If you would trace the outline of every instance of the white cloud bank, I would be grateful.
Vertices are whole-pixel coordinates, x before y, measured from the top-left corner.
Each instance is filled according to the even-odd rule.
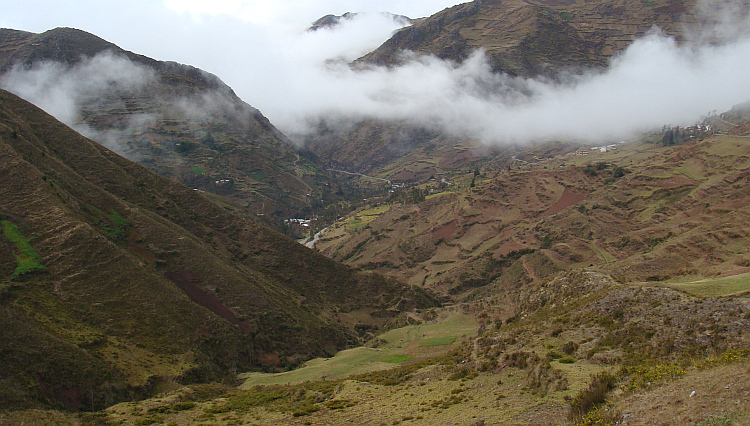
[[[280,99],[294,99],[293,105],[266,99],[262,109],[281,129],[291,134],[305,133],[309,125],[325,119],[366,119],[407,120],[420,125],[449,132],[457,136],[470,136],[488,143],[523,142],[542,139],[563,138],[595,142],[602,139],[626,138],[668,124],[691,124],[712,110],[725,110],[750,99],[750,39],[742,38],[721,46],[678,45],[673,39],[655,31],[633,44],[612,62],[611,67],[604,72],[572,77],[561,83],[538,79],[525,79],[493,74],[482,52],[477,52],[460,66],[430,57],[415,58],[406,65],[392,69],[378,67],[357,71],[342,63],[305,67],[300,65],[285,87],[274,92]]]
[[[45,62],[28,69],[18,64],[0,78],[0,87],[10,91],[36,105],[66,124],[72,125],[80,119],[80,109],[82,100],[89,100],[98,96],[119,91],[137,92],[158,79],[155,72],[145,67],[132,63],[129,59],[107,53],[91,58],[86,58],[74,66],[53,62]]]
[[[600,140],[625,138],[665,124],[691,124],[710,111],[727,109],[750,98],[750,44],[746,24],[747,11],[733,2],[703,2],[702,9],[717,16],[721,23],[713,33],[730,37],[722,46],[703,42],[707,38],[696,34],[694,42],[681,45],[656,31],[635,42],[613,61],[609,70],[571,77],[564,83],[493,75],[481,51],[460,65],[428,57],[415,57],[403,67],[354,70],[347,63],[380,45],[400,25],[379,14],[362,14],[332,30],[304,32],[299,16],[323,16],[315,8],[327,3],[331,13],[341,13],[365,2],[291,0],[283,6],[260,1],[226,0],[209,9],[204,2],[166,2],[171,11],[160,16],[143,13],[138,33],[120,32],[127,44],[102,32],[98,34],[135,52],[194,65],[218,75],[249,103],[261,110],[278,128],[292,136],[306,132],[319,120],[364,119],[407,120],[420,125],[497,144],[557,138],[596,142]],[[388,1],[383,7],[405,3]],[[391,9],[395,13],[406,13],[404,9]]]

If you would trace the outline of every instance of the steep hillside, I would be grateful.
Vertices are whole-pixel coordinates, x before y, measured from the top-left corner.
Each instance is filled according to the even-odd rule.
[[[159,176],[85,138],[9,92],[0,92],[0,221],[4,233],[0,240],[0,372],[0,398],[4,409],[42,406],[89,410],[140,397],[184,383],[226,379],[238,371],[258,369],[277,370],[291,367],[310,357],[329,354],[358,342],[360,331],[376,328],[403,310],[436,304],[424,292],[373,274],[362,274],[328,259],[252,221],[234,215],[192,189]]]
[[[445,169],[450,170],[469,166],[479,155],[469,154],[474,150],[481,150],[481,148],[435,131],[431,131],[402,123],[385,122],[376,120],[366,120],[355,125],[353,129],[341,130],[329,127],[323,128],[305,140],[305,146],[319,156],[320,160],[329,164],[331,168],[363,173],[371,173],[379,177],[391,180],[406,181],[418,178],[424,179]],[[425,163],[419,167],[420,162]]]
[[[317,167],[314,156],[293,146],[259,111],[242,101],[218,77],[192,67],[171,62],[162,62],[126,51],[115,45],[83,31],[67,28],[59,28],[40,34],[0,29],[0,81],[5,88],[20,94],[34,81],[45,81],[57,91],[64,91],[65,101],[74,103],[61,112],[69,117],[68,124],[100,143],[164,176],[201,190],[226,196],[255,213],[275,213],[280,217],[291,217],[320,197],[330,180],[326,172]]]
[[[411,184],[427,182],[431,177],[451,179],[469,170],[489,168],[495,170],[515,165],[522,161],[553,157],[561,154],[574,152],[578,145],[559,141],[543,142],[522,146],[495,146],[484,144],[478,141],[454,136],[401,122],[393,122],[374,120],[366,120],[343,130],[321,125],[317,133],[305,138],[305,146],[316,154],[321,162],[325,163],[330,169],[361,173],[382,179]]]
[[[495,71],[521,76],[552,75],[562,70],[606,66],[609,58],[626,47],[636,38],[642,36],[654,26],[681,40],[689,30],[700,29],[702,24],[694,12],[695,0],[658,0],[654,1],[618,0],[603,2],[524,0],[485,0],[465,3],[445,10],[398,32],[378,49],[365,56],[362,60],[383,65],[398,65],[400,52],[407,50],[461,62],[477,49],[485,50]]]

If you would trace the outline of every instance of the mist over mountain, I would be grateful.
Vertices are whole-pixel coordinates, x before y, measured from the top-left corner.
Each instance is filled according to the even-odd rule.
[[[316,31],[322,29],[331,29],[341,24],[342,20],[350,20],[355,18],[358,14],[358,13],[347,12],[340,16],[332,15],[327,15],[315,21],[308,30],[311,31]],[[412,21],[409,17],[401,15],[397,15],[386,12],[382,12],[381,15],[388,17],[394,20],[394,22],[402,26],[412,25]]]
[[[276,213],[280,216],[296,214],[311,203],[310,194],[317,193],[329,181],[324,171],[317,170],[309,154],[300,151],[257,110],[244,102],[216,76],[196,68],[171,62],[161,62],[126,51],[98,37],[79,30],[61,28],[38,34],[9,30],[0,30],[0,45],[4,46],[0,59],[0,85],[34,103],[81,133],[165,176],[178,180],[196,189],[224,195],[258,213]]]
[[[352,119],[406,120],[426,128],[500,144],[560,138],[586,141],[625,138],[666,123],[690,124],[709,111],[727,109],[743,100],[749,81],[740,71],[750,58],[747,39],[747,9],[738,10],[732,3],[711,7],[683,2],[672,11],[658,2],[648,8],[639,2],[624,2],[600,7],[529,4],[521,2],[477,2],[457,6],[402,30],[373,53],[365,56],[361,67],[329,67],[349,96],[329,101],[334,105],[322,113],[308,112],[319,120]],[[567,42],[559,37],[559,32],[570,31],[579,41],[579,51],[566,51]],[[509,28],[494,29],[519,13],[530,15],[516,23],[516,36]],[[555,40],[556,45],[539,45],[542,39]],[[515,55],[520,59],[509,62],[501,55]],[[601,30],[583,30],[591,22]],[[737,11],[729,22],[727,11]],[[560,27],[545,28],[547,21]],[[460,41],[449,38],[461,32]]]
[[[307,33],[306,28],[265,27],[218,13],[185,23],[170,15],[164,19],[174,20],[175,33],[163,35],[149,50],[160,50],[162,57],[175,57],[221,76],[244,100],[259,108],[284,133],[294,138],[309,133],[323,120],[399,119],[492,143],[522,142],[550,137],[592,139],[599,137],[623,138],[648,127],[668,123],[689,123],[709,111],[727,109],[737,102],[726,83],[745,84],[743,76],[726,75],[730,70],[716,70],[722,61],[745,61],[746,10],[742,2],[648,1],[618,1],[578,5],[547,2],[473,2],[455,6],[402,30],[392,20],[377,13],[359,14],[334,28]],[[718,87],[717,95],[707,99],[700,93],[661,84],[665,75],[671,76],[668,82],[683,88],[703,78],[702,87]],[[640,106],[621,114],[622,105],[649,104],[661,115],[639,114]],[[363,70],[353,69],[348,63],[362,56],[371,64]],[[579,102],[591,93],[598,95],[595,108],[588,109]],[[636,39],[641,40],[632,53],[621,54]],[[532,116],[546,116],[550,122],[529,122]],[[660,28],[662,36],[654,36],[653,26]],[[568,116],[554,120],[560,110]],[[592,110],[601,115],[586,119]]]

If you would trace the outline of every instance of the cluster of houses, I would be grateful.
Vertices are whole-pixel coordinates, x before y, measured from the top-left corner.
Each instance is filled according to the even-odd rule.
[[[692,139],[701,139],[707,136],[714,134],[714,126],[702,124],[692,126],[683,128],[681,130],[685,138]]]
[[[393,193],[397,191],[398,190],[403,189],[407,187],[407,184],[403,183],[387,181],[390,183],[391,183],[391,187],[388,192],[391,193]]]
[[[292,218],[294,219],[287,219],[283,221],[287,224],[291,224],[293,223],[301,226],[307,229],[310,225],[311,219]]]
[[[600,152],[604,153],[617,150],[619,145],[625,144],[625,141],[621,141],[614,144],[608,144],[610,145],[592,147],[589,149],[581,149],[576,151],[574,155],[588,155],[595,152]]]

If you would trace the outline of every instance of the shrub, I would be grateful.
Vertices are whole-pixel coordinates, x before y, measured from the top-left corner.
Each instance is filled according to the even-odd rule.
[[[469,380],[475,378],[478,374],[466,367],[459,368],[452,374],[448,378],[448,380],[451,381],[463,380],[464,379]]]
[[[613,375],[607,372],[602,372],[592,377],[592,380],[588,388],[581,391],[576,396],[571,402],[569,417],[572,420],[581,420],[589,411],[605,402],[608,392],[614,389],[618,379]]]
[[[576,426],[612,426],[618,423],[618,416],[611,413],[603,412],[601,410],[597,409],[588,413],[580,419]]]
[[[186,402],[180,402],[173,405],[172,408],[175,411],[184,411],[189,410],[195,407],[197,405],[193,402],[189,401],[184,401]]]
[[[570,341],[563,345],[561,349],[565,354],[570,355],[571,355],[577,351],[580,345],[574,342]]]
[[[678,365],[674,364],[668,364],[659,363],[652,365],[647,365],[627,366],[623,368],[620,374],[624,377],[626,376],[631,377],[625,388],[629,390],[640,388],[645,388],[651,385],[651,384],[678,377],[686,373],[684,369]]]
[[[559,359],[563,357],[564,356],[555,350],[551,350],[547,353],[546,357],[549,359]]]
[[[324,404],[328,409],[333,410],[338,410],[350,407],[356,405],[353,401],[349,400],[344,400],[336,399],[334,400],[328,401]]]

